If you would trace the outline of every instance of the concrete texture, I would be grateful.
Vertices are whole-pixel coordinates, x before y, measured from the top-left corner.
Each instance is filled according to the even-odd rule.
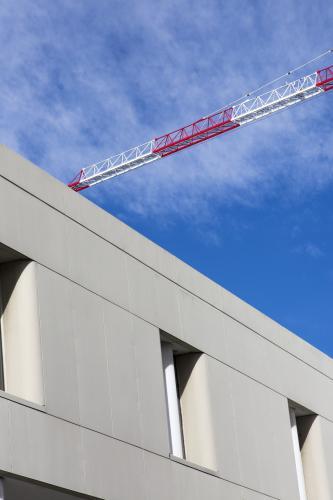
[[[17,500],[29,497],[37,486],[29,483],[24,497],[24,482],[10,483],[16,476],[25,481],[38,481],[45,498],[64,500],[75,494],[110,500],[191,500],[264,500],[268,499],[297,500],[299,496],[291,436],[288,405],[290,400],[317,416],[302,450],[309,500],[333,498],[333,480],[330,472],[333,461],[333,360],[203,276],[6,148],[0,146],[0,211],[7,214],[0,222],[0,263],[0,284],[2,292],[2,331],[6,386],[0,393],[0,469],[8,486],[7,500],[16,492]],[[185,354],[196,359],[181,390],[181,398],[186,460],[178,460],[170,456],[168,422],[160,344],[161,330],[188,352],[198,351],[202,354]],[[7,364],[18,368],[19,382]],[[8,355],[7,340],[14,347]]]

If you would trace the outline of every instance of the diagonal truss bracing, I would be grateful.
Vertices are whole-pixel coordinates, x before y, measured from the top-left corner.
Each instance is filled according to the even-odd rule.
[[[249,98],[234,106],[226,108],[183,127],[100,162],[82,169],[68,186],[74,190],[79,191],[106,180],[160,159],[249,123],[256,121],[284,109],[333,89],[333,66],[329,66],[260,95],[253,98]]]
[[[241,125],[247,123],[257,120],[289,106],[300,102],[322,92],[321,88],[317,86],[317,72],[313,74],[303,77],[259,96],[245,101],[239,104],[233,108],[233,120]]]
[[[79,173],[68,186],[77,191],[83,190],[90,186],[119,175],[139,167],[150,162],[160,158],[153,150],[154,148],[154,141],[150,141],[148,142],[111,157],[82,169]]]

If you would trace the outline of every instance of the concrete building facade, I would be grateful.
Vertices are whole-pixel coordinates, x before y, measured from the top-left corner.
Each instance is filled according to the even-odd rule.
[[[0,496],[5,500],[67,500],[91,498],[110,500],[333,500],[333,363],[331,359],[224,289],[191,268],[5,147],[0,146],[0,279],[1,301],[0,446]]]

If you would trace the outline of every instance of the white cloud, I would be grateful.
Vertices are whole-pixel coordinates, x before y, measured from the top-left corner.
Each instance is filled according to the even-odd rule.
[[[318,16],[319,6],[313,7],[309,1],[300,5],[295,1],[250,3],[243,1],[220,2],[212,0],[205,3],[187,1],[137,2],[133,1],[33,2],[19,0],[15,2],[2,2],[0,6],[1,79],[0,84],[1,107],[0,140],[28,157],[66,182],[81,167],[140,143],[203,115],[327,48],[324,27],[333,16],[333,7],[325,4],[325,20]],[[219,207],[231,203],[257,205],[268,197],[283,196],[297,200],[332,183],[332,136],[329,112],[333,96],[328,96],[275,117],[151,165],[87,192],[88,196],[106,207],[110,198],[123,213],[130,211],[142,217],[157,216],[161,219],[187,218],[193,222],[212,221]],[[319,47],[318,32],[322,34]]]

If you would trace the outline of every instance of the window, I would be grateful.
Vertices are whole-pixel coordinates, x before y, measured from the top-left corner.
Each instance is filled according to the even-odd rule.
[[[300,500],[308,500],[311,498],[320,498],[318,485],[323,482],[321,478],[321,453],[320,444],[321,440],[318,425],[317,416],[310,411],[294,403],[290,403],[289,409],[290,417],[291,432],[295,461]]]
[[[304,473],[300,447],[298,431],[296,413],[296,409],[291,406],[289,410],[290,412],[290,419],[292,440],[294,452],[296,467],[298,485],[300,496],[300,500],[307,500],[307,496],[306,494]]]
[[[210,437],[210,407],[207,401],[207,357],[190,346],[162,332],[161,337],[161,345],[166,397],[168,416],[170,444],[170,453],[173,457],[177,457],[202,467],[212,469],[216,469],[215,454]]]
[[[2,333],[1,320],[0,323],[0,390],[4,391],[5,389],[5,377],[3,365],[2,343]],[[0,315],[1,313],[1,302],[0,304]]]
[[[5,390],[4,377],[4,371],[3,356],[2,337],[2,310],[1,291],[1,282],[0,284],[0,390]],[[0,495],[0,500],[1,500],[1,496]]]
[[[0,389],[4,390],[13,395],[38,404],[43,404],[42,363],[39,317],[37,294],[37,268],[36,263],[22,260],[4,263],[0,264],[0,311],[1,315],[0,326],[1,339],[0,346]]]
[[[180,406],[179,387],[176,375],[175,362],[175,357],[174,348],[172,344],[168,342],[162,342],[161,346],[162,350],[162,356],[164,375],[168,414],[169,428],[169,432],[171,452],[174,456],[181,458],[185,458],[183,432]]]

